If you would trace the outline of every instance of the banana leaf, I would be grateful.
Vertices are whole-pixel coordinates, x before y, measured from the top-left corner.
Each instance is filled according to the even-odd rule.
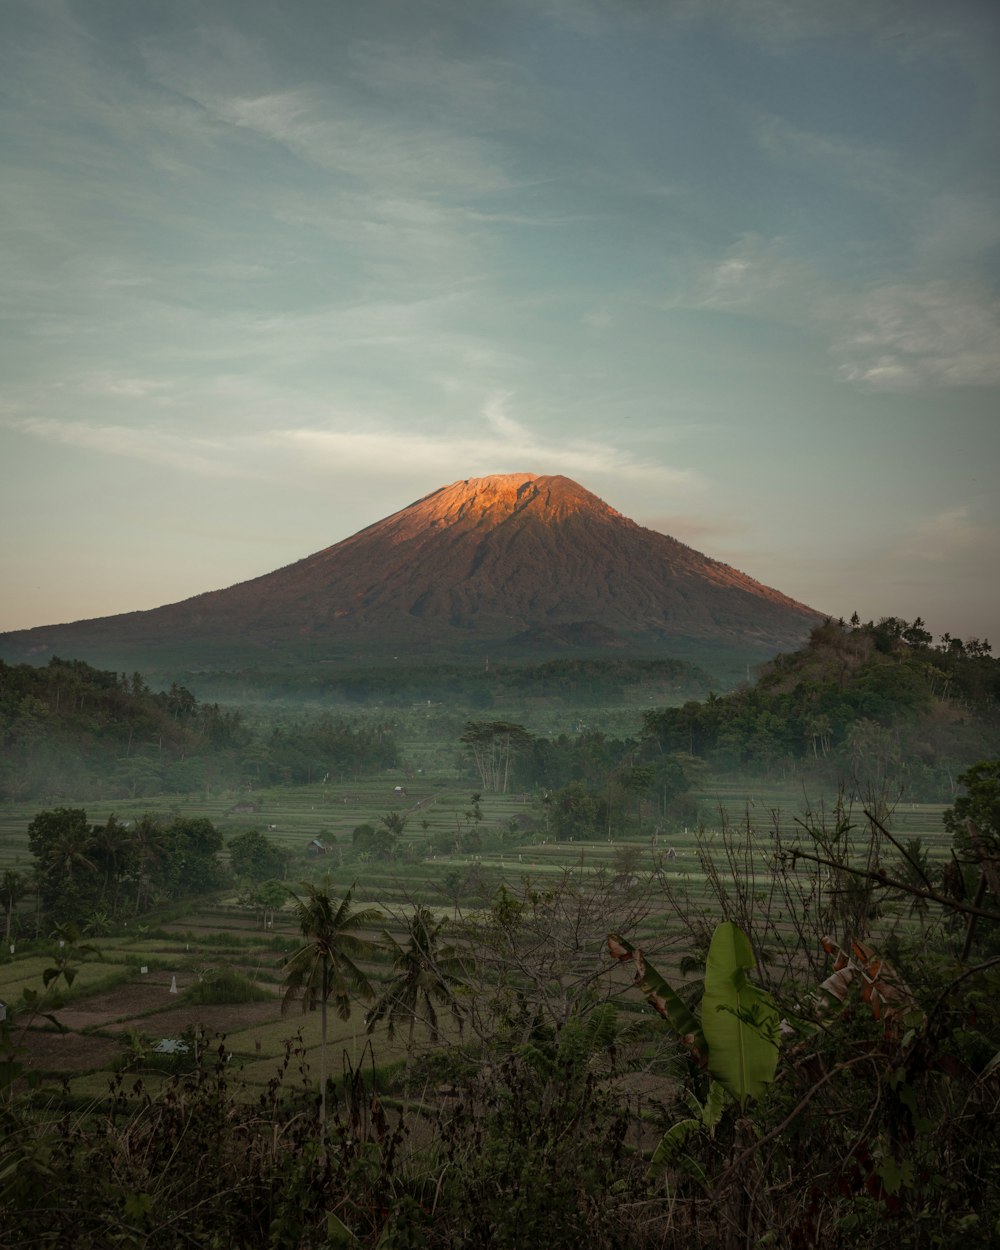
[[[735,925],[725,921],[716,928],[708,954],[702,1010],[702,1030],[708,1049],[708,1069],[744,1110],[749,1097],[760,1098],[774,1078],[778,1058],[779,1016],[770,994],[747,981],[746,970],[755,964],[748,937]]]
[[[612,956],[622,962],[632,961],[636,969],[634,980],[635,986],[647,995],[647,1000],[674,1029],[682,1040],[703,1064],[707,1059],[707,1047],[704,1033],[695,1016],[680,997],[643,955],[641,949],[634,947],[620,935],[610,934],[608,938],[609,950]]]
[[[678,1122],[665,1133],[653,1154],[647,1172],[647,1178],[651,1180],[659,1179],[668,1167],[678,1165],[704,1183],[707,1179],[704,1170],[694,1157],[685,1153],[688,1143],[698,1138],[705,1130],[701,1119],[689,1118]]]

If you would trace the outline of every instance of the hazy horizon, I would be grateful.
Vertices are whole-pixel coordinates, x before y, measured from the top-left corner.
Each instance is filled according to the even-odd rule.
[[[527,0],[345,3],[184,0],[158,7],[111,0],[11,0],[0,14],[5,326],[0,421],[3,466],[0,631],[153,608],[254,578],[330,546],[452,481],[504,472],[563,473],[627,515],[832,616],[922,615],[933,632],[1000,639],[995,570],[1000,511],[995,481],[1000,445],[1000,8],[983,2],[684,0],[656,5],[612,0]]]

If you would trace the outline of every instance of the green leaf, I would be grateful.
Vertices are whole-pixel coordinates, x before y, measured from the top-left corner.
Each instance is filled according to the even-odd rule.
[[[887,1155],[876,1170],[881,1179],[886,1192],[891,1195],[898,1195],[902,1188],[913,1188],[915,1175],[913,1164],[910,1160],[897,1161],[892,1155]]]
[[[702,1029],[708,1048],[708,1069],[745,1110],[748,1097],[760,1098],[774,1076],[778,1056],[779,1016],[770,995],[747,980],[745,970],[755,964],[748,937],[734,924],[725,921],[716,928],[708,954],[702,1010]]]
[[[726,1105],[728,1095],[725,1086],[714,1080],[709,1083],[709,1088],[705,1103],[701,1110],[702,1123],[710,1130],[716,1126],[721,1118]]]
[[[634,985],[647,995],[647,1000],[675,1030],[684,1042],[703,1058],[706,1052],[705,1035],[696,1018],[682,999],[646,959],[639,948],[634,947],[619,935],[611,934],[608,939],[610,953],[621,962],[631,960],[636,966]]]
[[[703,1106],[690,1092],[686,1090],[686,1100],[697,1116],[681,1120],[665,1133],[653,1154],[647,1174],[651,1180],[660,1176],[667,1166],[676,1163],[691,1175],[703,1182],[707,1179],[701,1165],[685,1152],[686,1144],[705,1130],[711,1133],[721,1118],[728,1099],[727,1091],[719,1082],[712,1080]]]
[[[651,1179],[659,1177],[669,1165],[679,1163],[686,1165],[685,1170],[692,1171],[692,1165],[704,1178],[704,1173],[696,1161],[683,1154],[688,1143],[703,1131],[703,1125],[699,1119],[689,1118],[680,1121],[669,1129],[663,1136],[653,1155],[646,1175]]]
[[[328,1211],[326,1219],[326,1235],[329,1245],[335,1247],[356,1247],[359,1243],[357,1238],[335,1213]]]
[[[123,1203],[123,1211],[126,1218],[132,1221],[140,1222],[150,1213],[153,1203],[153,1198],[151,1194],[143,1192],[131,1192],[126,1194]]]

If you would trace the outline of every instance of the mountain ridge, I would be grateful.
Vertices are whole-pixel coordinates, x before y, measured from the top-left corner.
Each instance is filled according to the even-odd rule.
[[[362,654],[385,646],[419,653],[423,648],[518,647],[517,639],[547,638],[553,647],[585,645],[616,648],[642,646],[664,653],[671,639],[693,639],[765,651],[799,643],[824,615],[672,538],[640,526],[570,478],[526,473],[461,479],[436,490],[337,543],[269,573],[158,608],[0,634],[0,654],[13,659],[39,658],[58,651],[106,660],[108,651],[150,653],[166,647],[211,652],[228,647],[252,651],[345,649]]]

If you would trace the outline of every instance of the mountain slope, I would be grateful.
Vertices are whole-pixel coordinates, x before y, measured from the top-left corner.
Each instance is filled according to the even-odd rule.
[[[10,658],[42,658],[54,652],[106,660],[110,654],[151,655],[166,648],[217,662],[231,650],[370,654],[390,647],[414,655],[426,649],[463,649],[525,642],[555,648],[569,644],[597,647],[635,645],[667,651],[671,640],[692,639],[729,646],[772,651],[799,643],[822,615],[669,537],[641,527],[566,477],[512,474],[459,481],[438,490],[339,543],[262,577],[157,609],[0,635],[0,654]]]

